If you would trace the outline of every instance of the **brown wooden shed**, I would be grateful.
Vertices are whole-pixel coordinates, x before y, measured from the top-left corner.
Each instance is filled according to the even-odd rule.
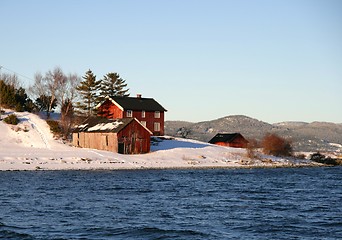
[[[223,146],[233,147],[238,148],[246,148],[249,142],[239,133],[217,133],[209,142],[209,143],[218,145]]]
[[[137,119],[133,118],[112,119],[100,118],[94,118],[87,120],[75,128],[72,135],[73,137],[73,145],[79,147],[110,151],[125,154],[137,154],[150,152],[150,138],[153,133],[140,123]]]

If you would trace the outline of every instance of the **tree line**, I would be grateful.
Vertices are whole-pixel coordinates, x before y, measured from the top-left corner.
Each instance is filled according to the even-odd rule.
[[[13,109],[17,111],[33,111],[35,107],[34,103],[28,96],[25,89],[21,87],[17,77],[15,74],[9,75],[11,74],[1,74],[0,77],[0,111],[2,111],[2,107],[7,107]]]
[[[27,91],[21,87],[16,74],[0,74],[0,112],[3,106],[17,111],[44,112],[48,120],[52,112],[58,107],[61,114],[60,123],[62,131],[66,137],[68,135],[76,117],[89,117],[96,114],[96,107],[99,103],[103,102],[106,96],[130,96],[129,91],[125,80],[121,78],[119,74],[115,72],[109,72],[100,79],[89,69],[82,77],[74,73],[65,74],[60,67],[56,67],[48,71],[44,74],[37,72],[34,77],[34,83],[29,87]],[[32,96],[34,101],[28,96],[27,92]]]

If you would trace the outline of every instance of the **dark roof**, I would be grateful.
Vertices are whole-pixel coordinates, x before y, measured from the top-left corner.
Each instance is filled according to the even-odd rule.
[[[225,142],[227,143],[232,142],[235,138],[241,136],[247,143],[248,141],[239,133],[219,133],[217,134],[208,142],[213,144],[219,142]]]
[[[125,97],[113,96],[112,96],[108,99],[115,102],[119,105],[126,110],[135,110],[154,111],[168,111],[163,107],[156,101],[152,98]]]
[[[100,117],[96,118],[90,118],[86,120],[80,125],[76,126],[73,132],[112,132],[116,133],[120,131],[131,122],[135,119],[133,118],[112,119],[102,118],[98,118]]]

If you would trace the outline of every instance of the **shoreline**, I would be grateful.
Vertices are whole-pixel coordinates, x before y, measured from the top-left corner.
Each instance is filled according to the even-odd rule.
[[[307,164],[285,165],[279,165],[275,166],[267,165],[254,165],[248,166],[250,165],[232,166],[194,166],[190,167],[186,166],[172,167],[136,167],[128,168],[130,167],[116,168],[77,168],[71,169],[73,168],[57,169],[49,168],[43,169],[45,168],[25,169],[10,169],[0,170],[0,172],[20,172],[25,171],[23,172],[36,171],[129,171],[162,170],[215,170],[220,169],[224,170],[253,169],[269,169],[292,168],[312,168],[333,167],[337,167],[333,165],[329,165],[319,164],[313,163],[315,164]]]
[[[105,171],[128,170],[172,170],[233,169],[274,168],[322,167],[327,165],[305,159],[278,157],[257,153],[257,158],[250,158],[247,153],[246,149],[240,148],[234,148],[215,145],[190,139],[177,138],[164,136],[161,140],[151,146],[150,152],[146,154],[141,154],[123,155],[115,152],[86,148],[79,148],[71,146],[65,142],[54,138],[47,123],[38,116],[26,112],[24,113],[17,113],[22,120],[15,129],[0,122],[0,131],[4,137],[0,139],[0,171],[55,171],[68,170],[91,171],[101,170]]]

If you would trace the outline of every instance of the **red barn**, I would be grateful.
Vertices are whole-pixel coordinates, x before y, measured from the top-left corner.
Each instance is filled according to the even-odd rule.
[[[87,120],[73,130],[73,145],[78,147],[91,148],[121,153],[124,154],[133,154],[146,153],[150,152],[150,138],[152,133],[135,118],[125,118],[113,120],[114,119],[98,118],[95,118]]]
[[[230,134],[226,133],[217,133],[209,142],[209,143],[218,145],[223,146],[233,147],[238,148],[246,148],[249,142],[239,133],[234,133]]]
[[[135,118],[141,122],[141,124],[148,128],[152,133],[154,135],[164,135],[164,114],[167,110],[163,107],[156,101],[152,98],[142,98],[141,95],[137,95],[137,97],[122,97],[118,96],[106,97],[107,99],[97,107],[98,115],[106,118],[115,119],[125,118],[126,117],[131,118]]]

